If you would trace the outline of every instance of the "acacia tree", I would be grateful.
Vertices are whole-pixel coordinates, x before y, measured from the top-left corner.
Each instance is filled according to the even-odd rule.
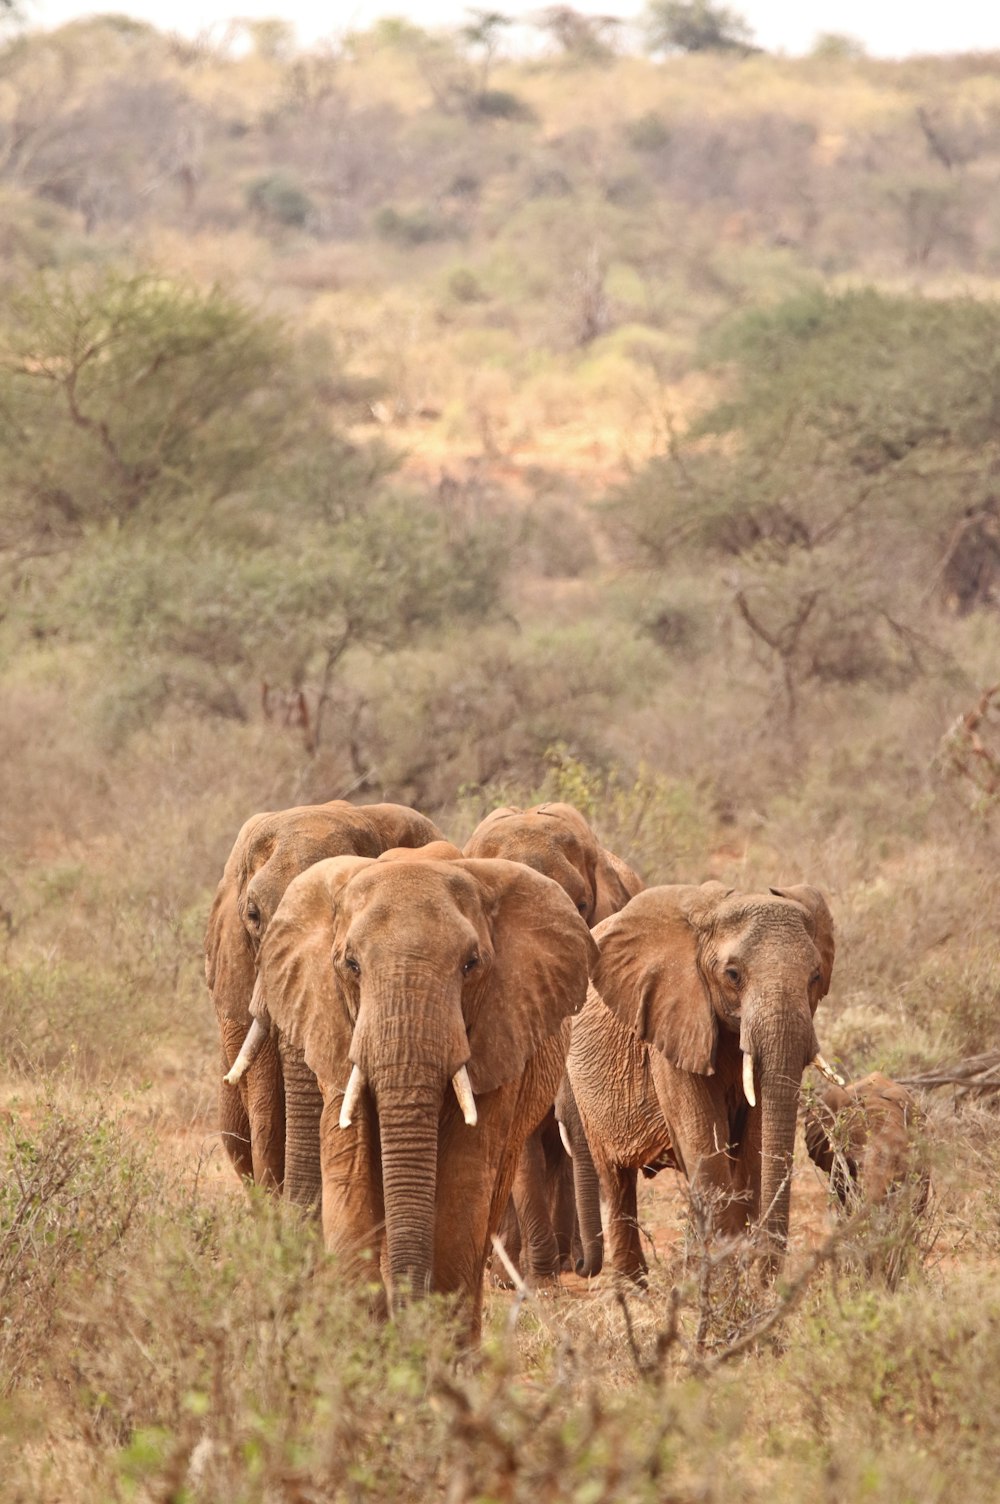
[[[263,679],[312,693],[311,747],[321,741],[327,707],[345,655],[354,650],[391,651],[449,618],[488,616],[498,600],[506,558],[490,525],[451,517],[425,496],[403,494],[386,484],[393,465],[381,449],[353,446],[337,434],[315,368],[329,373],[330,360],[302,359],[279,325],[216,289],[204,292],[157,277],[109,274],[91,281],[41,281],[13,302],[0,342],[0,561],[11,586],[11,620],[25,641],[54,638],[92,644],[100,662],[115,661],[125,729],[179,699],[213,713],[245,718]]]
[[[649,49],[653,52],[681,51],[690,53],[711,51],[742,52],[753,50],[753,32],[744,18],[735,11],[707,0],[649,0],[645,17],[645,27]]]
[[[287,391],[282,391],[287,346],[277,325],[215,287],[206,293],[160,277],[109,272],[93,280],[44,278],[9,299],[5,328],[0,333],[0,456],[5,482],[0,500],[0,558],[72,547],[93,524],[123,524],[143,510],[163,511],[196,491],[204,504],[217,503],[284,448],[293,431]]]
[[[928,300],[885,296],[868,289],[835,297],[818,293],[739,318],[708,347],[706,357],[729,394],[620,492],[608,508],[620,549],[638,563],[664,570],[683,555],[716,565],[718,580],[754,654],[773,672],[790,719],[808,684],[905,682],[939,653],[931,606],[963,610],[995,606],[994,575],[975,548],[975,568],[965,567],[964,539],[982,539],[995,512],[1000,462],[1000,312],[974,299]]]

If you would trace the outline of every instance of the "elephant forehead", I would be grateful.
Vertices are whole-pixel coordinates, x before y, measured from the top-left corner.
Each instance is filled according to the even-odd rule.
[[[815,947],[807,931],[803,909],[792,901],[750,895],[732,897],[718,906],[711,929],[716,946],[737,945],[742,950],[753,950],[779,944],[784,949],[799,951],[811,960],[815,954]]]
[[[512,814],[497,822],[489,829],[474,835],[467,848],[468,854],[478,856],[496,856],[533,866],[545,875],[555,876],[542,862],[550,866],[567,863],[582,871],[586,866],[587,848],[579,832],[569,827],[558,817],[540,817],[533,812]]]
[[[365,912],[373,922],[383,919],[397,924],[410,914],[443,921],[457,910],[466,917],[480,912],[482,907],[478,886],[473,878],[452,860],[429,859],[420,861],[380,862],[362,870],[352,879],[344,893],[344,915],[349,919]]]
[[[343,854],[378,855],[380,849],[374,836],[354,811],[324,806],[300,806],[265,816],[255,831],[249,847],[247,866],[251,874],[268,866],[268,880],[283,887],[298,873],[322,859]]]

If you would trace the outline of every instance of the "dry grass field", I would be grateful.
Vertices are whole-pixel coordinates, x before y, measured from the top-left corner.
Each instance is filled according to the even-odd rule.
[[[387,25],[305,54],[264,24],[191,45],[119,17],[9,36],[0,56],[0,1500],[36,1504],[304,1504],[321,1501],[809,1501],[935,1504],[996,1499],[1000,1392],[1000,1158],[996,1097],[945,1086],[923,1093],[933,1200],[916,1228],[839,1220],[800,1144],[793,1193],[791,1259],[776,1285],[709,1245],[673,1171],[641,1184],[651,1286],[622,1297],[605,1276],[520,1295],[489,1288],[483,1351],[456,1356],[450,1312],[433,1300],[375,1327],[322,1251],[316,1227],[237,1184],[216,1136],[217,1040],[201,959],[206,916],[230,843],[250,812],[337,797],[414,803],[460,844],[495,803],[569,799],[649,882],[719,880],[740,888],[809,881],[827,893],[838,933],[833,985],[816,1018],[823,1052],[853,1078],[877,1068],[901,1078],[1000,1047],[1000,726],[990,690],[1000,678],[1000,314],[1000,59],[988,56],[881,63],[836,47],[806,59],[712,54],[651,59],[551,45],[533,60],[484,59],[467,39]]]

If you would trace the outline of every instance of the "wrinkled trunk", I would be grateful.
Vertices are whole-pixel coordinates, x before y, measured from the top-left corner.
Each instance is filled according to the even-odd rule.
[[[809,1041],[814,1038],[811,1022],[805,1010],[800,1019],[798,1007],[790,1020],[788,1004],[786,1000],[780,1010],[771,1007],[771,1016],[778,1020],[776,1027],[750,1031],[761,1104],[761,1139],[760,1224],[769,1258],[774,1267],[781,1263],[787,1245],[792,1167],[801,1076],[809,1053]]]
[[[315,1075],[306,1064],[302,1051],[283,1039],[281,1046],[285,1109],[284,1196],[293,1204],[318,1211],[321,1197],[321,1179],[319,1126],[323,1108],[323,1100]]]
[[[767,1249],[773,1260],[780,1262],[787,1244],[789,1217],[792,1162],[797,1118],[798,1086],[779,1091],[768,1086],[766,1072],[764,1076],[763,1089],[761,1144],[761,1225],[766,1235]]]
[[[417,1073],[411,1067],[404,1072],[398,1069],[390,1076],[381,1071],[374,1083],[379,1121],[386,1236],[386,1248],[391,1302],[397,1306],[405,1290],[419,1297],[432,1286],[439,1117],[443,1098],[443,1082],[429,1072]]]

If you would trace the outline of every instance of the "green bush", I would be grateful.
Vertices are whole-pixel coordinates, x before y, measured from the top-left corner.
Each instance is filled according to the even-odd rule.
[[[457,228],[453,222],[429,209],[418,209],[411,211],[401,211],[392,206],[385,206],[377,212],[374,222],[375,229],[380,238],[398,245],[412,247],[437,242],[454,237],[457,233]]]
[[[257,177],[245,189],[247,206],[264,220],[283,226],[301,228],[306,226],[315,214],[315,205],[310,197],[295,179],[283,172],[273,172]]]

